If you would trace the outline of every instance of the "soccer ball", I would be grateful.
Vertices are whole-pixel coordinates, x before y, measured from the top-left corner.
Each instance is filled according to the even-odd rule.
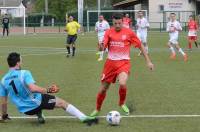
[[[121,115],[120,114],[118,111],[112,111],[108,113],[106,117],[107,122],[111,125],[116,126],[120,124]]]

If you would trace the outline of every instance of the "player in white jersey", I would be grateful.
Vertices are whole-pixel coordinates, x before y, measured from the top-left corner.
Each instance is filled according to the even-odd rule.
[[[150,26],[148,21],[144,16],[142,11],[140,11],[138,12],[137,25],[136,23],[137,35],[138,37],[141,41],[145,48],[147,53],[148,53],[147,37],[147,33],[149,26]],[[141,50],[140,53],[137,55],[140,56],[141,54]]]
[[[176,19],[176,15],[175,13],[171,13],[170,16],[170,20],[167,24],[167,28],[166,31],[169,32],[169,36],[170,38],[168,44],[168,46],[171,52],[171,56],[170,57],[171,59],[175,59],[176,57],[176,53],[174,47],[183,55],[184,59],[184,61],[187,61],[188,57],[187,59],[187,54],[182,50],[178,42],[178,40],[179,32],[183,30],[182,29],[181,25]]]
[[[99,19],[96,23],[95,28],[96,33],[97,31],[98,37],[98,48],[99,52],[98,50],[97,55],[99,55],[98,61],[102,61],[103,59],[104,50],[103,49],[103,43],[105,31],[110,28],[109,23],[105,20],[103,15],[101,15],[100,14]]]

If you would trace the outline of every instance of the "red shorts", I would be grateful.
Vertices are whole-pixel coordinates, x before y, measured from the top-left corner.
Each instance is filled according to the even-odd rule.
[[[188,40],[196,41],[197,40],[197,36],[188,36]]]
[[[121,73],[124,72],[126,72],[128,74],[130,73],[130,69],[131,65],[129,60],[111,60],[107,59],[105,63],[102,75],[101,82],[115,83],[116,81],[117,76]]]

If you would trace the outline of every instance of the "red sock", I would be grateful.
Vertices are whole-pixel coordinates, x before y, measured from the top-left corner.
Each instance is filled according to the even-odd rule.
[[[101,109],[102,104],[106,96],[106,93],[99,93],[97,94],[96,103],[96,110],[100,111]]]
[[[190,50],[191,48],[192,50],[192,44],[189,42],[188,46]]]
[[[119,106],[123,105],[125,103],[127,90],[126,86],[120,86],[119,91],[119,98],[120,96],[119,101]]]

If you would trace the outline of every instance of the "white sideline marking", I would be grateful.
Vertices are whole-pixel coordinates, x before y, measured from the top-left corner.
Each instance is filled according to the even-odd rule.
[[[23,47],[25,46],[22,47],[18,46],[20,47],[14,46],[0,46],[0,48],[18,48],[22,49],[20,48],[31,49],[64,49],[66,48],[62,48],[50,47]]]
[[[200,115],[132,115],[128,116],[120,116],[123,118],[189,118],[200,117]],[[45,116],[46,119],[72,119],[77,117],[71,116]],[[32,116],[11,116],[11,119],[34,119],[38,117]],[[107,116],[98,116],[98,118],[104,118]]]

